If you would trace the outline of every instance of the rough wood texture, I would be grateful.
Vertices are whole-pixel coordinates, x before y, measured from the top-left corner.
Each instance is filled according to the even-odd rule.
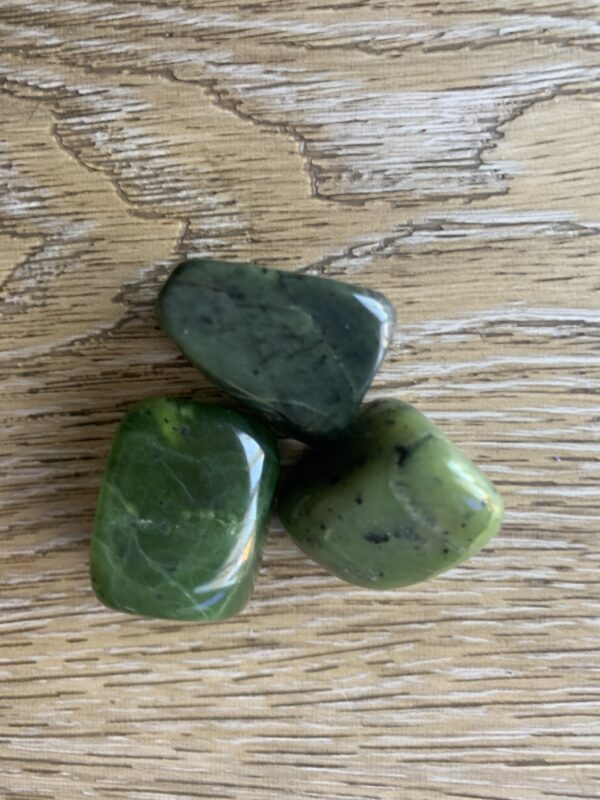
[[[8,800],[191,800],[196,798],[362,800],[542,800],[597,797],[600,790],[598,555],[600,463],[600,9],[596,0],[502,0],[498,3],[373,0],[144,0],[0,0],[0,75],[1,487],[0,795]],[[371,394],[405,397],[433,416],[496,480],[509,506],[504,533],[478,558],[442,578],[409,590],[376,594],[345,586],[305,560],[275,522],[254,599],[243,617],[211,628],[129,619],[98,606],[88,585],[88,541],[100,474],[116,423],[129,403],[144,395],[167,393],[220,398],[155,327],[151,304],[161,281],[178,259],[193,252],[345,277],[388,293],[398,307],[399,333]]]

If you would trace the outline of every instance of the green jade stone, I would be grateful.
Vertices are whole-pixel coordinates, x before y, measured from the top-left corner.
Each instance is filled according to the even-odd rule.
[[[262,424],[226,409],[183,399],[152,398],[140,402],[128,411],[116,434],[100,492],[91,547],[91,582],[99,599],[109,607],[139,615],[178,620],[221,620],[239,613],[249,597],[260,558],[279,467],[275,440]]]
[[[365,406],[345,434],[333,443],[305,457],[293,470],[281,497],[280,518],[302,550],[322,566],[345,581],[365,587],[389,589],[413,584],[449,569],[479,551],[500,529],[504,505],[490,482],[428,419],[407,403],[385,399]]]
[[[257,266],[193,258],[176,268],[161,291],[157,307],[160,324],[179,346],[187,357],[210,378],[239,400],[267,419],[282,433],[307,441],[335,436],[343,431],[357,411],[386,351],[395,326],[394,309],[383,295],[360,287],[331,280],[269,269]]]

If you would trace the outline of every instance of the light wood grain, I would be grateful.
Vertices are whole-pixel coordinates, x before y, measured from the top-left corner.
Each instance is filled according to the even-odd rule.
[[[598,533],[600,526],[600,8],[595,0],[503,0],[499,3],[319,0],[143,0],[0,0],[0,420],[0,562],[0,794],[3,799],[209,800],[311,800],[565,800],[600,796]],[[244,615],[227,623],[205,627],[123,617],[99,606],[90,589],[87,564],[90,527],[102,468],[117,422],[128,404],[143,396],[164,393],[222,400],[156,327],[151,307],[159,285],[175,262],[189,254],[209,254],[350,279],[388,293],[398,309],[399,332],[370,395],[405,397],[434,418],[496,480],[508,507],[506,526],[491,548],[443,577],[407,590],[377,594],[344,585],[304,559],[274,520],[255,594]]]

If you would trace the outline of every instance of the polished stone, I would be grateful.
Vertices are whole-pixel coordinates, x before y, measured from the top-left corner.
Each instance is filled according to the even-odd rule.
[[[331,280],[268,269],[253,265],[195,259],[183,263],[173,272],[161,292],[158,304],[159,322],[192,362],[214,381],[276,426],[280,432],[307,441],[336,435],[344,429],[355,414],[386,351],[395,323],[394,310],[383,295],[363,288]]]
[[[184,620],[221,620],[241,611],[250,594],[259,562],[278,472],[278,459],[275,440],[261,423],[226,409],[183,399],[152,398],[140,402],[128,411],[116,435],[102,484],[91,547],[91,581],[99,599],[108,606],[126,612],[154,617]]]
[[[446,570],[470,557],[488,542],[500,528],[503,510],[501,498],[481,472],[424,416],[408,404],[395,400],[385,400],[366,405],[343,436],[334,442],[308,454],[292,471],[281,497],[280,518],[297,543],[310,557],[343,580],[362,586],[385,589],[413,584]]]

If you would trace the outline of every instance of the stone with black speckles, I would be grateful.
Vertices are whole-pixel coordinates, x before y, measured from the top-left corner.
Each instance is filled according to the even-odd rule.
[[[388,589],[416,583],[451,568],[480,550],[499,530],[503,514],[502,500],[482,472],[448,440],[432,422],[410,405],[396,400],[385,400],[366,405],[344,434],[334,442],[308,453],[292,471],[281,495],[279,512],[284,525],[302,549],[317,562],[342,579],[361,586]],[[341,476],[341,480],[331,483],[331,475]]]
[[[158,315],[161,326],[174,339],[186,356],[208,376],[236,398],[270,421],[282,433],[308,442],[337,435],[344,430],[356,413],[386,351],[395,327],[395,314],[392,306],[383,295],[365,288],[324,278],[289,273],[248,264],[192,258],[178,266],[164,285],[158,300]]]

